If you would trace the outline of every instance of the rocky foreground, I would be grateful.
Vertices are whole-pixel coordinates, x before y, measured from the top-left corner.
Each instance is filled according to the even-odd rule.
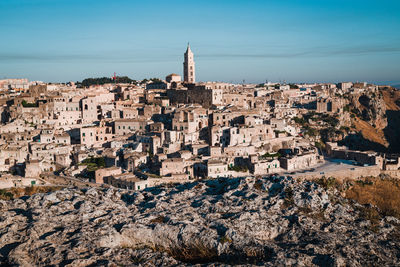
[[[64,266],[187,265],[199,263],[204,264],[224,265],[231,264],[279,266],[338,266],[397,265],[400,261],[400,221],[392,216],[373,220],[366,207],[340,197],[338,193],[324,188],[313,182],[298,182],[285,178],[241,179],[223,179],[185,184],[170,188],[151,188],[138,192],[109,189],[66,189],[46,194],[39,194],[10,201],[0,201],[0,261],[5,266]]]

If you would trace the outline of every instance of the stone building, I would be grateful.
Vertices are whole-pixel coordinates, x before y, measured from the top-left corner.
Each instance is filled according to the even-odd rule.
[[[138,131],[142,131],[146,130],[147,121],[146,121],[142,119],[119,119],[121,120],[116,120],[114,123],[114,128],[116,136],[120,135],[124,135]]]
[[[229,175],[228,164],[225,162],[220,160],[214,159],[216,160],[209,160],[207,163],[207,175],[205,176],[212,178],[224,177],[228,177]]]
[[[254,157],[250,157],[252,158],[250,165],[250,171],[255,175],[260,175],[271,174],[276,173],[281,171],[279,159],[261,159],[253,160]]]
[[[280,158],[279,160],[280,162],[280,166],[284,169],[289,171],[302,169],[309,168],[323,161],[323,157],[319,155],[317,149],[315,148],[309,147],[311,148],[305,148],[298,152],[290,154]]]
[[[100,184],[105,183],[104,178],[105,177],[121,174],[122,172],[120,168],[114,166],[112,167],[99,169],[95,171],[95,182]]]
[[[140,179],[131,173],[120,173],[122,174],[113,175],[104,177],[104,183],[107,184],[111,185],[118,188],[134,190],[141,190],[147,188],[149,185],[149,181]]]
[[[208,117],[207,110],[201,107],[186,107],[175,111],[174,117],[172,121],[172,129],[177,130],[184,131],[184,133],[193,133],[202,129],[203,128],[208,126]]]
[[[333,98],[321,98],[317,99],[317,108],[316,112],[319,113],[339,113],[343,107],[344,105],[342,99],[340,99],[335,97]]]
[[[171,75],[170,73],[167,77],[166,75],[166,82],[168,83],[177,82],[181,82],[181,76],[177,74],[173,73]]]
[[[160,175],[163,176],[165,176],[175,174],[181,174],[185,173],[185,163],[183,159],[181,158],[171,158],[163,161],[162,164],[160,171]]]
[[[338,84],[338,88],[343,90],[345,91],[349,89],[353,86],[353,83],[351,82],[342,82]]]
[[[101,146],[105,143],[111,141],[113,137],[112,128],[111,126],[107,126],[103,124],[99,126],[82,127],[80,130],[80,143],[88,147],[93,146]]]

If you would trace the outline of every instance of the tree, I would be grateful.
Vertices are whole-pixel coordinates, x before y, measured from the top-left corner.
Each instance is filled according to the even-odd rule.
[[[126,76],[117,76],[115,82],[114,79],[108,77],[94,78],[87,78],[85,79],[81,82],[77,82],[77,87],[88,87],[92,85],[102,85],[104,84],[117,82],[118,83],[136,83],[136,80],[133,80]]]
[[[23,107],[28,107],[26,108],[33,107],[38,107],[37,103],[29,103],[25,101],[27,100],[23,100],[21,103]]]
[[[163,83],[163,81],[158,78],[151,78],[150,81],[151,79],[152,83]]]
[[[140,84],[142,84],[140,85],[144,84],[148,82],[148,79],[144,78],[146,79],[141,80]]]

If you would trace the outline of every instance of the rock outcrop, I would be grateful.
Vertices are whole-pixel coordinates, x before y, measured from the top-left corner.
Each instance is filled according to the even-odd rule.
[[[333,191],[328,191],[314,182],[306,181],[300,182],[287,178],[244,178],[240,179],[220,179],[197,182],[168,187],[149,188],[143,191],[132,192],[120,190],[91,188],[85,189],[66,189],[46,194],[39,194],[14,200],[0,202],[0,262],[10,266],[105,266],[138,265],[152,266],[167,265],[187,265],[195,263],[236,264],[257,264],[269,266],[337,266],[396,265],[400,260],[400,221],[393,217],[385,217],[373,222],[365,211],[366,207],[343,198]]]
[[[381,91],[367,91],[359,95],[355,93],[351,96],[352,98],[352,105],[360,112],[359,117],[366,121],[375,127],[379,129],[384,129],[387,125],[387,120],[385,115],[386,113],[386,105]]]

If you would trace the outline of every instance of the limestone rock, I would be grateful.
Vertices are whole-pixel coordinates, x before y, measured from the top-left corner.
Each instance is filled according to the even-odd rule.
[[[222,265],[236,264],[274,266],[339,266],[396,265],[400,260],[399,219],[392,217],[382,218],[377,228],[372,227],[371,222],[361,216],[358,205],[325,190],[315,183],[307,181],[299,182],[285,177],[258,178],[217,179],[178,185],[174,188],[160,187],[133,192],[123,190],[94,188],[82,189],[70,188],[46,194],[39,194],[11,201],[0,201],[0,262],[12,266],[115,266],[124,265],[161,266],[181,266],[199,263]]]

